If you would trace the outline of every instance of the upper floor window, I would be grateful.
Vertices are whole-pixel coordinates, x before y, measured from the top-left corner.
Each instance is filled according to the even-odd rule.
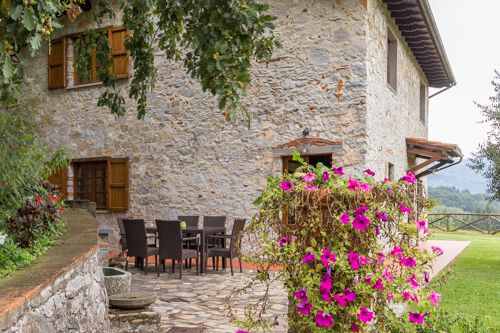
[[[78,86],[99,83],[98,73],[102,71],[111,70],[118,79],[128,78],[130,75],[130,66],[129,55],[124,45],[127,34],[127,30],[122,27],[110,27],[100,31],[105,40],[108,44],[112,59],[112,65],[110,69],[106,68],[100,68],[98,58],[98,50],[94,49],[85,51],[84,61],[80,63],[78,70],[75,61],[78,55],[78,51],[82,50],[81,45],[85,44],[83,35],[74,35],[62,37],[52,41],[49,57],[48,72],[48,89],[79,87]]]
[[[394,34],[388,28],[387,49],[387,83],[397,92],[397,40]]]
[[[427,90],[425,85],[421,84],[420,87],[419,105],[420,119],[424,125],[425,123],[426,125],[426,114],[427,106],[426,108],[427,94]]]

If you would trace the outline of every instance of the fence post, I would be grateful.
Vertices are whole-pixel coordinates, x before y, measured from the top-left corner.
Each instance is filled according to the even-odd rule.
[[[493,230],[492,229],[492,220],[491,216],[488,216],[488,234],[492,234]]]
[[[451,228],[451,224],[450,215],[447,215],[447,232],[450,232]]]

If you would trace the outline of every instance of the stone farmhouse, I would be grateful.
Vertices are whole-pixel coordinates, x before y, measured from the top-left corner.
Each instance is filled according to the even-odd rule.
[[[427,0],[268,0],[271,13],[277,17],[277,33],[283,45],[268,66],[256,63],[252,69],[253,83],[245,102],[251,114],[250,128],[245,124],[225,122],[214,97],[202,91],[199,83],[189,77],[180,64],[157,55],[158,80],[156,90],[149,95],[149,109],[145,120],[137,120],[133,103],[128,103],[131,111],[125,117],[117,118],[106,109],[97,107],[96,102],[103,89],[94,74],[87,80],[78,79],[73,66],[74,42],[89,25],[89,13],[84,13],[74,22],[68,22],[53,41],[50,56],[48,47],[33,61],[28,72],[35,96],[43,97],[37,106],[48,144],[69,146],[74,158],[70,166],[52,177],[68,199],[87,199],[96,202],[98,223],[116,230],[113,239],[117,239],[117,217],[132,216],[153,222],[154,218],[172,219],[180,215],[227,215],[230,222],[236,217],[250,217],[255,210],[252,203],[264,186],[267,176],[294,168],[290,157],[295,148],[311,163],[321,162],[344,167],[349,173],[359,173],[368,167],[374,170],[379,178],[399,178],[408,170],[413,170],[420,177],[459,161],[462,155],[458,146],[427,141],[429,87],[447,89],[456,83]],[[122,43],[127,32],[120,27],[120,13],[114,21],[106,22],[114,59],[114,67],[124,89],[129,81],[130,61]],[[334,87],[341,76],[344,81],[343,96],[337,101]]]

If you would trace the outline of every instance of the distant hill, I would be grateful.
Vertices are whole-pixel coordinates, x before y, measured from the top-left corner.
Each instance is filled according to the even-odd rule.
[[[441,187],[439,186],[454,187],[460,190],[468,190],[472,193],[486,193],[487,185],[487,180],[482,175],[478,174],[468,166],[469,160],[465,159],[459,164],[451,167],[428,176],[427,178],[429,187]]]

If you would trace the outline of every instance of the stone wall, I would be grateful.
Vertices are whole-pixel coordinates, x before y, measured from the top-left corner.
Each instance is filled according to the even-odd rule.
[[[373,169],[383,178],[387,173],[387,162],[394,164],[396,178],[400,177],[416,162],[407,158],[405,137],[427,137],[427,124],[421,123],[419,109],[420,87],[421,83],[427,86],[427,81],[416,61],[385,7],[380,0],[370,0],[368,5],[367,62],[367,142],[366,165]],[[388,29],[390,29],[397,39],[397,91],[393,90],[387,82],[387,47]]]
[[[133,103],[127,102],[131,112],[121,118],[115,118],[107,109],[95,107],[97,99],[103,88],[98,86],[47,91],[47,49],[34,61],[29,74],[35,91],[43,98],[38,113],[43,122],[48,143],[55,145],[63,143],[69,146],[75,158],[103,156],[128,156],[130,160],[130,208],[127,214],[97,214],[100,225],[113,227],[115,232],[110,241],[117,243],[116,217],[125,215],[144,218],[151,223],[154,218],[176,218],[178,214],[227,215],[231,223],[234,217],[250,217],[254,211],[253,201],[265,185],[267,175],[281,172],[281,159],[272,154],[271,148],[302,135],[302,130],[307,127],[311,130],[311,135],[342,142],[341,152],[333,156],[335,164],[361,170],[367,152],[365,98],[367,75],[365,61],[367,53],[367,15],[365,7],[355,0],[322,1],[270,0],[272,14],[278,17],[276,32],[284,45],[273,56],[282,60],[266,65],[256,64],[252,67],[253,85],[246,102],[251,115],[250,130],[243,121],[232,125],[225,122],[214,97],[202,91],[199,84],[188,76],[180,64],[168,60],[157,53],[158,82],[155,91],[149,94],[149,111],[144,121],[137,121]],[[334,70],[345,63],[350,67],[343,74],[346,83],[342,100],[338,103],[333,93],[339,74]],[[89,22],[85,15],[63,31],[68,34],[83,30]],[[326,83],[330,88],[327,93],[322,88]]]
[[[65,235],[50,249],[30,266],[13,273],[0,281],[0,332],[10,333],[107,332],[110,328],[106,291],[103,284],[103,272],[98,260],[97,232],[95,219],[83,209],[70,209],[62,216],[69,226]]]

